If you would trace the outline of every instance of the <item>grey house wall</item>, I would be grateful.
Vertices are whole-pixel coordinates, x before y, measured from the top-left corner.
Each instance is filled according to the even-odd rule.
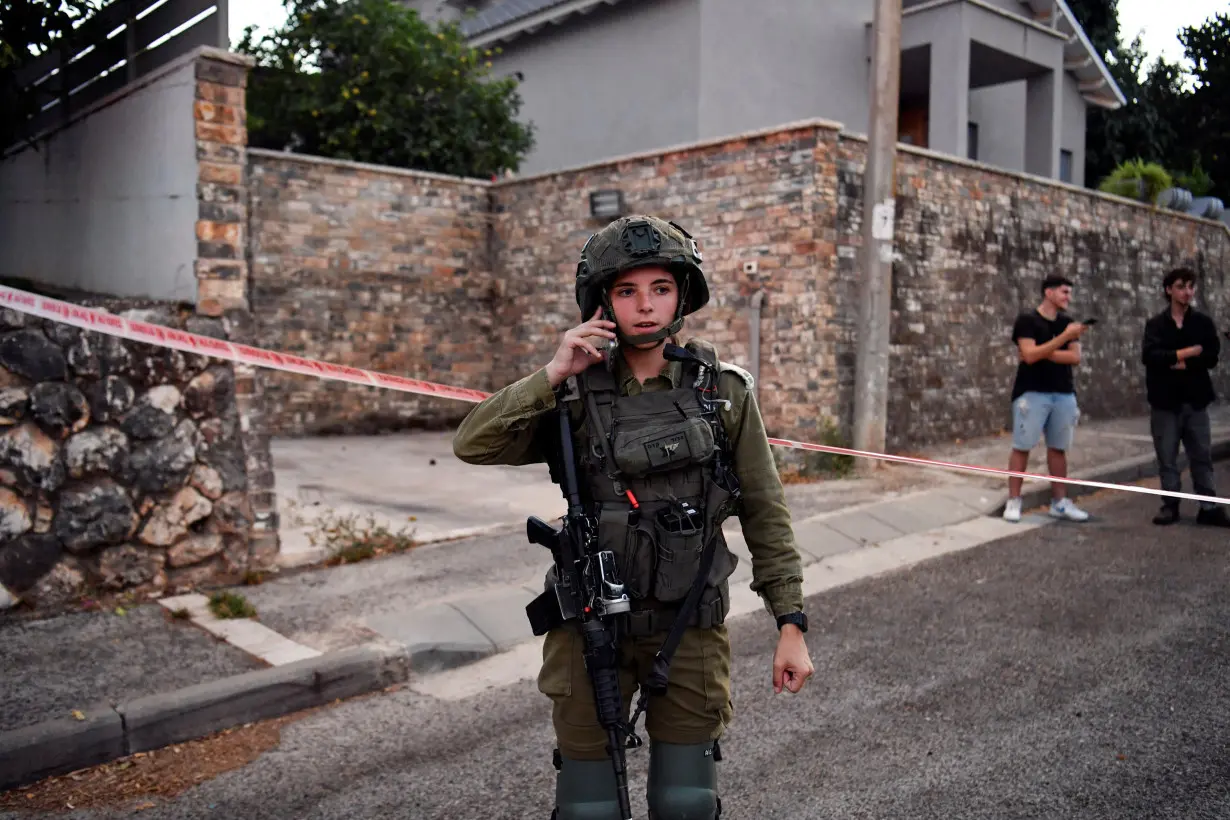
[[[198,174],[193,112],[196,84],[193,60],[148,77],[149,81],[41,143],[0,161],[0,274],[119,296],[195,301],[198,292],[194,266],[197,256]]]
[[[1080,92],[1078,80],[1074,77],[1065,73],[1063,91],[1063,127],[1061,147],[1073,154],[1073,176],[1070,183],[1081,186],[1085,185],[1085,167],[1088,106]]]
[[[520,168],[523,174],[533,174],[698,139],[708,139],[815,117],[838,121],[854,133],[868,130],[870,50],[868,31],[874,4],[863,0],[625,0],[506,43],[494,66],[499,74],[522,73],[523,118],[536,124],[538,145]],[[1027,85],[1022,81],[970,90],[967,118],[979,127],[979,160],[1008,170],[1026,171]],[[1073,153],[1073,183],[1083,183],[1085,108],[1073,77],[1063,75],[1060,145]],[[907,20],[914,35],[943,42],[945,20],[960,13],[954,5]],[[1061,41],[1033,32],[1028,35],[1030,58],[1062,67]],[[967,32],[992,44],[1003,37],[1005,20],[993,18]],[[1028,6],[1016,0],[991,0],[992,5],[1032,20]],[[961,108],[951,95],[930,101],[941,118]],[[937,70],[952,69],[950,55],[941,53]],[[415,0],[434,7],[440,0]]]
[[[521,119],[535,124],[537,145],[519,170],[526,175],[698,139],[698,101],[701,95],[700,0],[657,0],[601,7],[585,16],[572,18],[549,30],[502,45],[503,53],[493,61],[496,74],[523,73]]]
[[[872,4],[838,0],[701,0],[701,92],[698,134],[703,140],[799,120],[820,117],[841,122],[853,131],[864,132],[868,129],[869,105],[868,95],[869,65],[865,26],[872,18]]]
[[[977,160],[1012,171],[1025,172],[1025,136],[1026,82],[1021,81],[994,86],[970,90],[970,121],[978,126],[978,149]]]

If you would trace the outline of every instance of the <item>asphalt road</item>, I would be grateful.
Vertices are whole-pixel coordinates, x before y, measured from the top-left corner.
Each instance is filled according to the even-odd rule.
[[[814,626],[809,636],[818,675],[800,696],[772,695],[769,672],[775,630],[767,617],[754,616],[734,624],[736,718],[724,741],[720,773],[726,818],[1224,818],[1230,816],[1230,577],[1230,532],[1181,526],[1162,531],[1148,525],[1152,500],[1120,496],[1088,504],[1099,516],[1089,524],[1049,526],[808,600]],[[141,818],[548,818],[553,776],[547,701],[527,681],[457,703],[442,703],[405,691],[347,703],[287,727],[280,748],[177,799],[141,813]],[[630,756],[637,810],[643,813],[645,750]]]

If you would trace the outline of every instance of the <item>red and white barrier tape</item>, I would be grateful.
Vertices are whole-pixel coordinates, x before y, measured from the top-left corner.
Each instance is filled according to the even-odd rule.
[[[488,397],[488,393],[314,360],[239,344],[122,317],[108,312],[81,306],[0,285],[0,305],[31,315],[139,342],[271,369],[374,387],[476,403]],[[770,437],[770,444],[783,447],[920,466],[1115,490],[1230,505],[1230,499],[1128,485],[1059,477],[904,456],[899,456]]]

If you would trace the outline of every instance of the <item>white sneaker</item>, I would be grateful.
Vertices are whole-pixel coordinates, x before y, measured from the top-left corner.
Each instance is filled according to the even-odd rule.
[[[1081,522],[1088,520],[1089,514],[1079,508],[1069,499],[1065,497],[1057,502],[1052,501],[1049,511],[1051,517],[1064,519],[1072,521]]]
[[[1010,498],[1006,503],[1002,516],[1004,520],[1015,523],[1021,521],[1022,511],[1022,498]]]

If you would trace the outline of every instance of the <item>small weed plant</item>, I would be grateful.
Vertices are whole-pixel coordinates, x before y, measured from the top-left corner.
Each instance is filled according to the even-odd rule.
[[[250,618],[255,617],[257,613],[254,607],[241,595],[227,591],[218,591],[211,596],[209,602],[209,608],[218,619],[226,619]]]
[[[416,546],[413,529],[405,527],[395,530],[377,522],[373,514],[363,518],[357,514],[339,515],[327,510],[316,520],[314,530],[308,534],[309,542],[314,546],[323,547],[328,555],[324,563],[327,567],[355,563],[379,556],[400,553]]]

